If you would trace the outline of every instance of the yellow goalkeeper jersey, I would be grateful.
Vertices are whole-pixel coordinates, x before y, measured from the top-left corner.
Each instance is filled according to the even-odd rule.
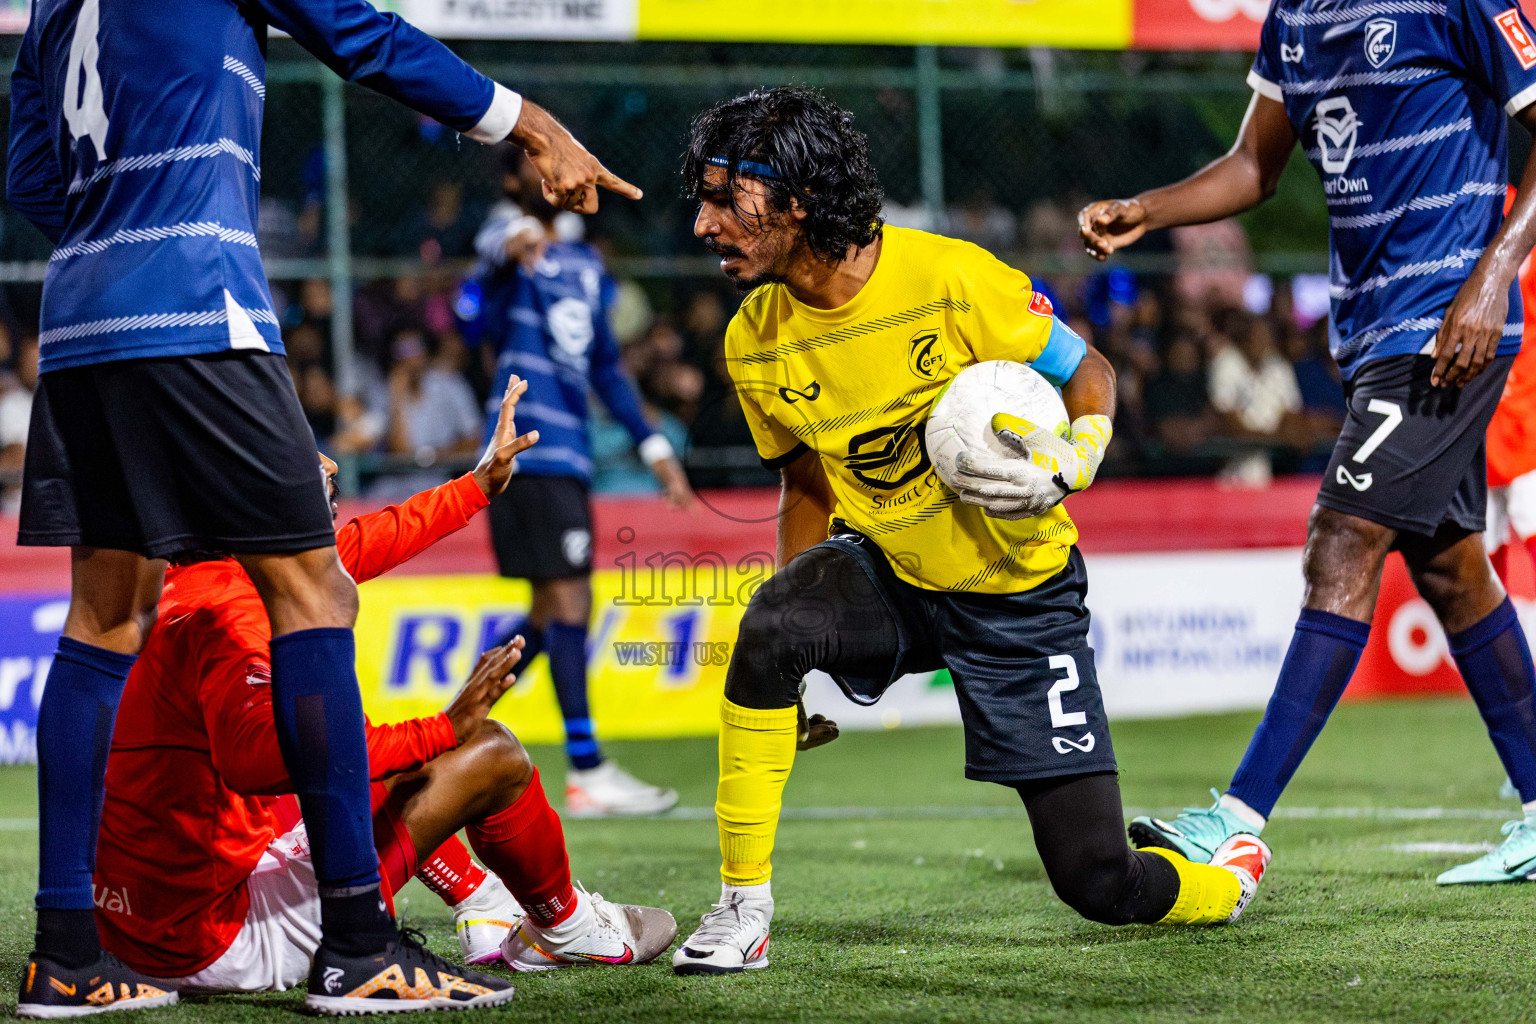
[[[1055,384],[1072,375],[1084,344],[1054,317],[1047,297],[1036,293],[1028,277],[975,245],[915,230],[885,227],[879,260],[870,278],[851,302],[828,311],[802,305],[781,283],[762,286],[748,296],[726,332],[726,358],[760,455],[769,467],[783,466],[808,450],[815,451],[828,477],[835,500],[834,514],[881,546],[901,579],[925,589],[1001,594],[1028,590],[1054,576],[1065,564],[1078,532],[1062,506],[1034,519],[1010,521],[987,517],[980,508],[960,502],[931,467],[923,434],[930,406],[953,375],[976,362],[1001,359],[1035,364]]]

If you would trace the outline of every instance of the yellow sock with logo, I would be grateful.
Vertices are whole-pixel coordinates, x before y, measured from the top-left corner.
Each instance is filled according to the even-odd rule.
[[[1180,886],[1174,905],[1158,923],[1176,925],[1206,925],[1226,923],[1236,908],[1241,895],[1241,885],[1235,874],[1223,868],[1191,862],[1177,852],[1165,848],[1149,847],[1139,851],[1160,855],[1171,863],[1178,875]]]
[[[730,885],[749,886],[767,882],[771,876],[770,858],[782,803],[782,793],[796,753],[797,715],[795,707],[767,710],[744,708],[722,697],[719,745],[719,783],[716,806],[722,856],[722,879]]]

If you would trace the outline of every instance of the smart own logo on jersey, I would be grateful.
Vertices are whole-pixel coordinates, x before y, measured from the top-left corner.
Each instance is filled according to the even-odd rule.
[[[1365,23],[1364,53],[1369,63],[1376,68],[1382,67],[1391,57],[1395,50],[1397,24],[1394,19],[1378,18]]]
[[[946,352],[937,331],[926,330],[917,332],[908,342],[908,367],[915,376],[928,381],[936,380],[945,363]]]
[[[1315,125],[1321,165],[1324,172],[1332,174],[1342,174],[1346,172],[1352,160],[1356,147],[1360,122],[1348,98],[1344,96],[1336,96],[1320,101],[1315,108]]]
[[[925,438],[925,421],[889,427],[882,427],[859,434],[850,439],[845,463],[855,478],[867,486],[879,490],[893,490],[901,488],[931,468]]]

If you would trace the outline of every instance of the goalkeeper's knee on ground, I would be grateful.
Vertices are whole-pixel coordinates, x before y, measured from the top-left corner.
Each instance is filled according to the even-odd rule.
[[[1225,924],[1232,918],[1242,895],[1241,883],[1235,874],[1221,867],[1191,862],[1178,853],[1164,848],[1149,847],[1139,851],[1159,855],[1167,859],[1177,872],[1180,886],[1174,906],[1156,923],[1187,926]]]

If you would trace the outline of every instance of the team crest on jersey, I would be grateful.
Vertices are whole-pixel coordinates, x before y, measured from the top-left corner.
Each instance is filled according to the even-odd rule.
[[[908,342],[908,367],[914,375],[924,380],[936,380],[945,363],[946,353],[938,331],[925,331],[917,332]]]
[[[1321,165],[1325,173],[1341,174],[1346,172],[1352,160],[1356,147],[1360,122],[1348,98],[1344,96],[1337,96],[1320,101],[1315,108],[1315,124]]]
[[[1369,63],[1376,68],[1382,67],[1393,55],[1395,48],[1397,25],[1394,19],[1380,18],[1366,22],[1364,38],[1364,53]]]

